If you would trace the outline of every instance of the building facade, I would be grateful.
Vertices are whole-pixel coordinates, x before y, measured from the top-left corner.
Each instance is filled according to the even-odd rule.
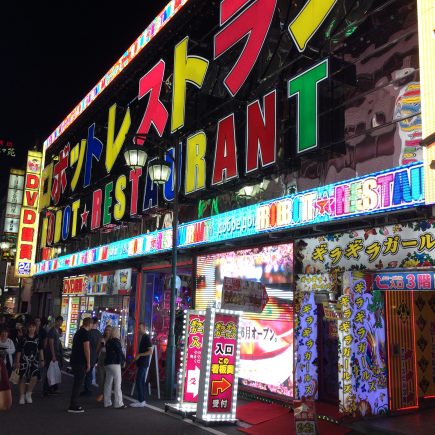
[[[247,314],[242,318],[241,386],[249,391],[286,400],[305,397],[332,402],[345,414],[364,416],[417,407],[435,395],[435,325],[434,224],[429,187],[432,181],[431,99],[435,51],[433,37],[435,11],[429,1],[381,0],[352,3],[340,0],[300,4],[274,0],[204,2],[200,0],[171,1],[114,66],[44,143],[44,167],[41,173],[39,246],[33,271],[35,300],[49,289],[67,320],[65,344],[84,315],[100,315],[101,320],[120,323],[129,352],[135,351],[134,333],[140,320],[146,323],[157,345],[163,374],[169,322],[169,312],[173,215],[178,217],[177,314],[188,308],[200,309],[220,300],[223,278],[230,276],[263,282],[270,300],[261,314]],[[149,170],[160,156],[171,166],[171,178],[161,187],[152,181]],[[126,166],[123,153],[133,143],[143,147],[148,156],[145,166]],[[170,209],[177,195],[177,214]]]

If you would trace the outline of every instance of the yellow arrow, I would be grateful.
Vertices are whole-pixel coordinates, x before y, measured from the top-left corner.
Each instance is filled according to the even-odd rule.
[[[304,51],[309,41],[314,35],[337,2],[337,0],[308,0],[303,8],[289,26],[289,31],[300,53]]]

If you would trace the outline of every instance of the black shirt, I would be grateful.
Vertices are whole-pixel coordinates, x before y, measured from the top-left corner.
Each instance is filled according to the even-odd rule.
[[[152,348],[152,344],[150,338],[148,334],[144,334],[142,337],[139,347],[139,352],[137,353],[144,353],[150,348]],[[136,363],[138,367],[148,367],[150,363],[150,355],[146,356],[142,356],[138,359]]]
[[[108,365],[117,364],[123,365],[125,360],[120,340],[117,338],[110,338],[106,344],[106,355],[104,365]]]
[[[101,332],[97,329],[92,329],[89,331],[90,351],[91,365],[97,362],[97,356],[96,352],[98,344],[100,343],[103,336],[102,336]]]
[[[84,346],[83,346],[85,342],[89,342],[89,332],[82,327],[74,334],[71,356],[71,361],[70,359],[71,364],[81,365],[86,366],[87,363],[84,351]]]

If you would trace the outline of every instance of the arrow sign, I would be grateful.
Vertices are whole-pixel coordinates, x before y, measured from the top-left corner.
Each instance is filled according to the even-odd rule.
[[[225,378],[223,376],[221,380],[216,380],[212,381],[212,385],[211,394],[212,396],[216,396],[220,393],[224,392],[232,386],[232,384]]]
[[[200,370],[196,365],[194,369],[195,370],[188,370],[187,394],[188,393],[192,393],[194,398],[198,396],[199,380],[200,374]]]

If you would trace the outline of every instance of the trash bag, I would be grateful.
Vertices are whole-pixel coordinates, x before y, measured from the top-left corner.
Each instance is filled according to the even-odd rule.
[[[55,362],[51,361],[49,367],[47,371],[47,379],[49,386],[51,386],[62,383],[61,382],[61,373],[58,362],[56,360]]]

